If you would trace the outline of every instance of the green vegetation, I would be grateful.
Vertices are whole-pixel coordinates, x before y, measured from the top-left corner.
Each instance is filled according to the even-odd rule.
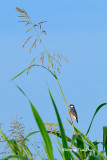
[[[17,139],[16,138],[12,139],[7,138],[7,137],[2,130],[3,129],[0,129],[0,133],[2,137],[7,144],[8,148],[10,148],[11,151],[7,157],[1,159],[7,160],[10,159],[33,160],[34,158],[32,152],[29,148],[29,147],[26,143],[29,137],[39,132],[40,133],[42,137],[44,142],[43,144],[44,150],[46,153],[48,159],[50,160],[54,160],[56,155],[53,149],[52,142],[50,138],[49,134],[51,134],[57,137],[58,144],[59,148],[59,152],[64,160],[71,160],[69,159],[75,160],[77,159],[82,160],[86,159],[93,160],[102,160],[106,159],[105,154],[105,152],[107,156],[107,127],[103,127],[103,149],[104,149],[101,153],[98,149],[98,145],[101,143],[96,141],[95,142],[91,142],[89,138],[87,136],[90,130],[93,121],[96,115],[103,106],[107,105],[107,103],[104,103],[99,106],[98,106],[92,119],[88,129],[86,135],[85,135],[75,127],[72,121],[71,117],[69,117],[68,123],[70,123],[72,131],[72,128],[74,133],[71,138],[65,134],[65,131],[64,126],[61,119],[55,102],[50,89],[48,87],[50,97],[57,119],[58,124],[50,123],[44,123],[38,112],[34,106],[31,101],[24,92],[19,86],[16,86],[23,95],[25,96],[29,103],[34,117],[39,129],[39,131],[31,132],[25,137]],[[20,14],[19,18],[20,17],[25,18],[25,20],[19,21],[25,23],[25,27],[29,24],[31,27],[25,32],[29,32],[33,29],[36,33],[38,38],[34,39],[34,40],[29,52],[29,55],[31,52],[33,47],[36,47],[36,44],[38,40],[39,40],[42,46],[43,46],[44,52],[40,58],[42,65],[35,64],[33,59],[30,66],[11,79],[11,81],[23,74],[24,72],[29,71],[33,67],[40,67],[44,69],[50,73],[54,78],[58,85],[61,94],[65,103],[67,109],[69,114],[68,106],[66,102],[66,99],[63,92],[56,73],[57,70],[59,74],[60,72],[60,67],[61,65],[59,60],[62,58],[66,61],[68,60],[63,56],[57,55],[58,58],[55,57],[55,55],[50,55],[46,49],[42,41],[41,36],[38,31],[37,27],[40,27],[39,28],[41,32],[41,27],[42,23],[44,23],[47,21],[41,22],[37,24],[33,24],[30,17],[28,15],[26,11],[16,7],[17,10]],[[48,67],[44,66],[44,54],[46,56]],[[28,42],[32,37],[31,35],[25,42],[23,45],[23,49]],[[45,159],[39,154],[40,159]],[[46,32],[42,30],[42,34],[46,34]],[[49,128],[47,130],[46,127],[48,124]]]

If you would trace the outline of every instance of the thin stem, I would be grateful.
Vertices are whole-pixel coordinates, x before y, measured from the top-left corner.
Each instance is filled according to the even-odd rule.
[[[65,102],[68,113],[69,114],[69,111],[67,103],[64,95],[59,82],[57,78],[57,82],[59,87],[64,100],[64,102]],[[73,122],[70,115],[69,116],[71,121],[71,124],[73,128],[75,134],[75,130],[74,127]]]

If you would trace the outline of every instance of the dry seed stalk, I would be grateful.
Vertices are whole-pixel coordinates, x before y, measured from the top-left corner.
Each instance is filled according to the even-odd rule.
[[[25,28],[29,23],[30,25],[29,21],[25,24]]]
[[[33,29],[31,28],[29,28],[26,32],[26,33],[30,31],[31,30]]]
[[[57,55],[60,61],[61,61],[61,58],[59,54],[57,52]]]
[[[44,54],[43,52],[40,58],[40,61],[42,61],[42,65],[43,67],[44,59]]]
[[[39,25],[35,24],[32,26],[35,27]]]
[[[37,23],[40,24],[47,22],[48,21],[43,21],[41,22]]]
[[[24,13],[27,17],[29,17],[26,11],[23,9]]]
[[[61,66],[60,62],[54,57],[52,55],[51,57]]]
[[[22,20],[24,21],[18,21],[21,22],[28,22],[26,23],[30,22],[27,20]]]
[[[29,54],[31,53],[33,47],[34,47],[37,40],[37,38],[32,45],[30,49]]]
[[[16,7],[16,10],[19,12],[24,13],[24,10],[20,9],[21,8]]]
[[[25,45],[29,40],[32,36],[28,37],[28,38],[24,43],[22,47],[23,49]]]
[[[41,24],[46,22],[48,21],[41,21],[43,22],[39,22],[38,24],[40,27],[40,31],[41,29]]]
[[[27,13],[23,8],[23,10],[17,7],[16,6],[16,10],[21,13],[25,14],[25,15],[28,19],[29,17]]]
[[[68,61],[65,57],[64,55],[63,58],[68,64]]]
[[[17,17],[25,17],[26,19],[26,15],[21,15],[19,16]]]

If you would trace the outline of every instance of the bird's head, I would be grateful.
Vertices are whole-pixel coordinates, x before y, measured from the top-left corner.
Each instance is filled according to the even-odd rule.
[[[75,108],[73,104],[71,104],[67,107],[74,108]]]

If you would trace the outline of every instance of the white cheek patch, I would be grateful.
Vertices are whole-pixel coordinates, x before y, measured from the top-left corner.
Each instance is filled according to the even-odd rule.
[[[74,108],[74,106],[70,106],[70,108]]]

